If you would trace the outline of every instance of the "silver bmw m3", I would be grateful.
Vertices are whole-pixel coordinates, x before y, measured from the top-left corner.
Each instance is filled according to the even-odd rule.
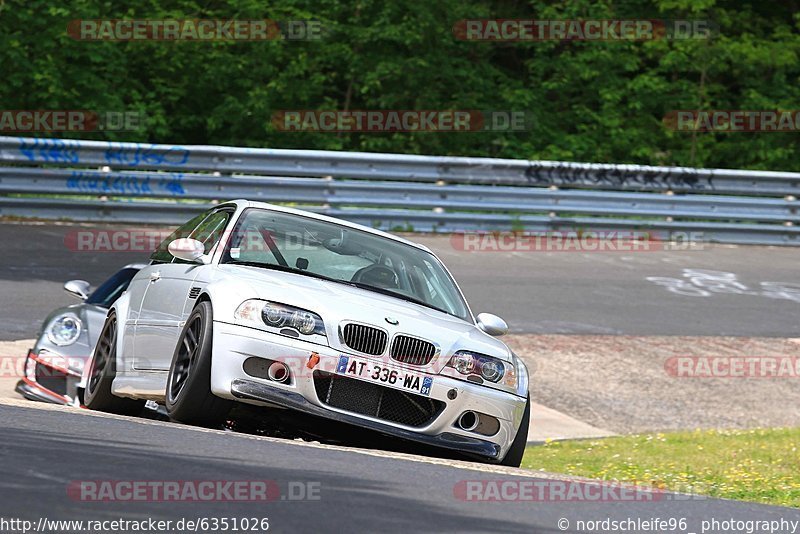
[[[237,403],[305,413],[464,454],[482,461],[519,466],[527,439],[530,414],[527,368],[498,338],[508,330],[504,320],[490,314],[473,315],[455,281],[439,259],[426,247],[381,231],[313,213],[239,199],[219,205],[182,225],[155,250],[149,263],[136,274],[125,293],[110,308],[89,363],[84,367],[85,405],[92,409],[123,414],[138,413],[147,399],[164,404],[171,419],[203,426],[223,423]]]

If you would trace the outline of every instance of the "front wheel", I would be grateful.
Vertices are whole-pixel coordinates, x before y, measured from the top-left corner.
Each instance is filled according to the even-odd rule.
[[[116,374],[117,325],[115,315],[111,312],[106,320],[98,340],[92,360],[84,394],[84,404],[88,409],[123,415],[138,415],[144,407],[146,401],[118,397],[112,394],[112,384]]]
[[[501,462],[501,465],[515,467],[520,467],[527,443],[527,439],[530,421],[530,399],[529,396],[526,402],[524,414],[516,436],[509,450]]]
[[[216,426],[223,423],[234,403],[214,395],[210,389],[212,350],[212,334],[213,328],[211,303],[203,300],[193,310],[183,329],[174,353],[168,377],[165,403],[168,414],[173,419],[184,423],[205,426]]]

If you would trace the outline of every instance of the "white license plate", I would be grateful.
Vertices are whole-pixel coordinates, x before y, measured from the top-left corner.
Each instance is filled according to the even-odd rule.
[[[403,369],[388,366],[372,361],[351,356],[340,355],[336,373],[340,375],[353,377],[429,397],[433,381],[433,378],[426,375]]]

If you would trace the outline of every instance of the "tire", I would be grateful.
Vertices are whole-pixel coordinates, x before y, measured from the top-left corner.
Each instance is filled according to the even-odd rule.
[[[524,414],[516,436],[509,450],[501,462],[501,465],[515,467],[520,467],[527,443],[527,438],[530,421],[530,399],[529,396],[526,402]]]
[[[144,409],[145,401],[114,396],[111,389],[116,372],[117,323],[115,316],[112,312],[106,319],[94,352],[84,393],[84,405],[89,409],[122,415],[138,415]]]
[[[217,426],[224,422],[234,403],[216,396],[210,390],[211,363],[212,357],[212,307],[210,301],[201,301],[191,313],[182,331],[171,362],[165,396],[165,405],[170,418],[183,423],[204,426]]]

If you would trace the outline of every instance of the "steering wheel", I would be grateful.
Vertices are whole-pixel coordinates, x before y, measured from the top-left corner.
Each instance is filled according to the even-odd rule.
[[[361,283],[381,288],[399,288],[398,279],[397,275],[392,269],[382,265],[371,265],[358,270],[354,275],[351,280],[353,282]]]

